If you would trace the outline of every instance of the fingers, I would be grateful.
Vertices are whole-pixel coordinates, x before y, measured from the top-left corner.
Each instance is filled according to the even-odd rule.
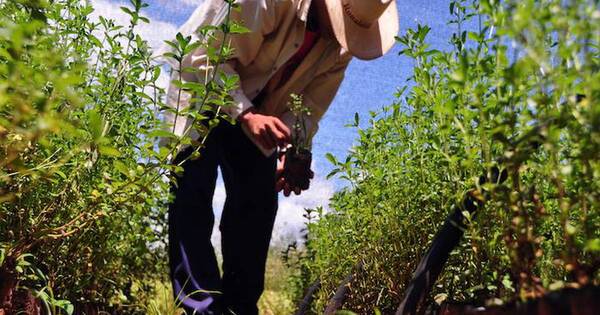
[[[276,183],[276,191],[279,192],[283,190],[285,197],[289,197],[293,191],[295,195],[299,195],[301,194],[303,190],[299,187],[293,187],[282,177],[281,179],[280,177]]]
[[[275,147],[274,146],[271,142],[270,137],[266,134],[266,130],[264,129],[257,128],[251,132],[255,140],[263,147],[267,149],[271,149]]]
[[[291,133],[289,129],[279,118],[272,116],[256,114],[248,114],[243,117],[249,116],[241,122],[249,129],[250,129],[256,141],[262,146],[270,150],[277,146],[284,147],[291,142]]]
[[[314,173],[312,170],[308,169],[304,175],[305,177],[301,179],[294,177],[293,178],[293,174],[285,174],[286,167],[286,158],[285,154],[279,155],[279,161],[276,172],[276,188],[277,192],[283,191],[284,195],[288,198],[292,193],[292,192],[296,195],[300,195],[304,191],[309,189],[310,185],[310,180],[314,178]],[[286,177],[292,175],[292,178],[288,178]]]
[[[276,120],[273,120],[273,124],[267,124],[266,127],[272,140],[280,147],[284,147],[287,143],[287,139],[283,132],[280,131],[277,127]]]
[[[284,166],[282,162],[278,162],[277,169],[276,167],[276,172],[275,174],[276,178],[280,179],[282,177],[284,170]]]
[[[274,121],[275,127],[283,134],[286,144],[291,142],[291,132],[287,125],[284,124],[280,119],[276,118]]]
[[[281,180],[283,180],[282,176],[285,169],[285,165],[286,155],[283,153],[278,153],[280,154],[278,160],[276,171],[276,178],[278,178],[278,182]],[[281,191],[281,189],[276,190],[279,191]]]
[[[278,179],[276,183],[275,188],[277,192],[281,192],[284,188],[285,183],[285,179],[281,177],[281,178]]]
[[[285,196],[288,197],[289,197],[292,190],[290,187],[289,183],[287,183],[284,177],[280,177],[276,182],[276,183],[275,187],[277,192],[279,192],[283,191]]]
[[[276,143],[271,136],[270,132],[269,132],[268,128],[265,128],[260,130],[260,138],[262,143],[265,148],[270,150],[271,149],[275,148],[276,144]]]

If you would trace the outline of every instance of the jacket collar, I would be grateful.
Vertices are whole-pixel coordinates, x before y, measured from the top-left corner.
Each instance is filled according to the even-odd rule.
[[[308,14],[312,0],[296,0],[296,3],[297,17],[304,22],[306,22]]]

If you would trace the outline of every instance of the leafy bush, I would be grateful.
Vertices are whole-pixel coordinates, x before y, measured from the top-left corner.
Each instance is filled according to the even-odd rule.
[[[599,283],[600,249],[600,12],[596,1],[482,1],[451,1],[450,7],[456,32],[451,39],[453,50],[446,52],[430,49],[425,42],[429,27],[420,25],[397,39],[405,47],[400,53],[415,60],[413,82],[399,91],[395,103],[370,117],[368,129],[358,129],[358,142],[344,161],[328,156],[337,167],[332,174],[349,181],[349,187],[335,194],[331,203],[331,214],[318,209],[320,219],[309,224],[309,238],[302,268],[309,273],[304,281],[320,279],[322,284],[315,308],[319,314],[341,281],[361,263],[363,271],[358,272],[345,307],[363,315],[378,308],[385,313],[393,312],[403,296],[403,292],[428,244],[453,205],[460,205],[467,191],[478,185],[478,178],[498,164],[506,169],[510,178],[503,184],[486,184],[481,188],[489,192],[485,208],[472,221],[460,248],[454,251],[434,290],[436,300],[468,301],[480,304],[498,303],[515,298],[529,298],[560,287]],[[472,21],[477,29],[473,31],[464,30],[466,21]],[[354,126],[360,126],[358,114]]]
[[[93,9],[86,1],[62,0],[58,1],[4,1],[0,3],[0,308],[11,308],[10,295],[20,288],[32,290],[43,300],[51,313],[72,313],[74,308],[90,313],[110,305],[131,310],[142,309],[145,292],[167,275],[165,251],[165,211],[169,196],[169,172],[182,170],[179,166],[170,164],[169,159],[181,145],[193,144],[200,148],[203,140],[219,117],[219,108],[231,103],[227,93],[236,83],[235,78],[221,77],[221,86],[212,80],[202,83],[183,83],[180,74],[191,70],[180,67],[173,72],[174,84],[198,98],[193,102],[200,106],[208,104],[217,112],[210,121],[193,110],[167,108],[163,102],[164,90],[157,85],[161,72],[147,43],[135,33],[137,24],[149,22],[140,12],[147,5],[140,0],[131,0],[131,7],[121,7],[130,17],[130,25],[123,27],[101,16],[97,22],[89,19]],[[210,51],[208,63],[220,63],[231,51],[225,43],[230,25],[228,18],[222,27],[199,30],[199,40],[180,35],[169,44],[174,50],[168,55],[181,63],[182,56],[199,47],[218,47]],[[194,117],[196,126],[201,126],[198,139],[191,139],[188,131],[182,135],[173,135],[174,126],[165,126],[159,118],[164,110]],[[174,140],[159,149],[155,145],[157,136]],[[222,74],[215,69],[212,78]]]

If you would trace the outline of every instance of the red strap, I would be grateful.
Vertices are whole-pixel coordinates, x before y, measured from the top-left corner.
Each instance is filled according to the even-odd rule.
[[[312,31],[306,30],[303,43],[296,53],[290,58],[279,72],[275,74],[262,90],[253,100],[254,105],[259,107],[262,103],[266,94],[281,86],[290,79],[293,73],[315,45],[320,36],[320,31]]]
[[[320,36],[320,32],[317,32],[306,30],[304,39],[303,43],[295,54],[289,60],[284,67],[283,74],[279,83],[279,87],[286,82],[291,76],[296,69],[308,54],[312,48],[313,48]]]

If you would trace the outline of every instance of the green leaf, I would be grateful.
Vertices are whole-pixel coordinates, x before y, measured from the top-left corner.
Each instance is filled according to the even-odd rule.
[[[584,250],[590,252],[599,252],[600,250],[600,238],[596,238],[594,239],[588,240],[585,245]]]
[[[105,145],[100,145],[98,148],[98,150],[100,154],[112,157],[119,157],[122,155],[120,151],[117,149],[113,147]]]
[[[54,169],[54,173],[58,175],[63,179],[66,179],[67,177],[65,173],[60,170],[56,169],[55,171]]]
[[[169,131],[161,129],[155,129],[148,133],[148,137],[159,138],[177,138],[177,135]]]
[[[121,5],[120,9],[127,14],[131,16],[133,16],[136,14],[133,11],[126,7],[122,6]]]
[[[113,163],[113,165],[117,171],[118,171],[124,175],[129,176],[129,168],[122,162],[118,160],[114,160]]]
[[[333,164],[333,165],[337,165],[339,164],[336,158],[330,153],[326,153],[325,156],[329,162]]]
[[[250,32],[250,29],[249,29],[238,23],[233,23],[230,25],[229,32],[232,34],[241,34]]]
[[[64,310],[68,315],[72,315],[74,311],[74,307],[72,303],[71,305],[71,302],[67,300],[54,300],[52,304],[56,305],[55,306],[60,308]]]
[[[97,111],[92,109],[87,111],[88,123],[88,128],[93,140],[96,142],[102,137],[103,127],[103,121],[101,116]]]

